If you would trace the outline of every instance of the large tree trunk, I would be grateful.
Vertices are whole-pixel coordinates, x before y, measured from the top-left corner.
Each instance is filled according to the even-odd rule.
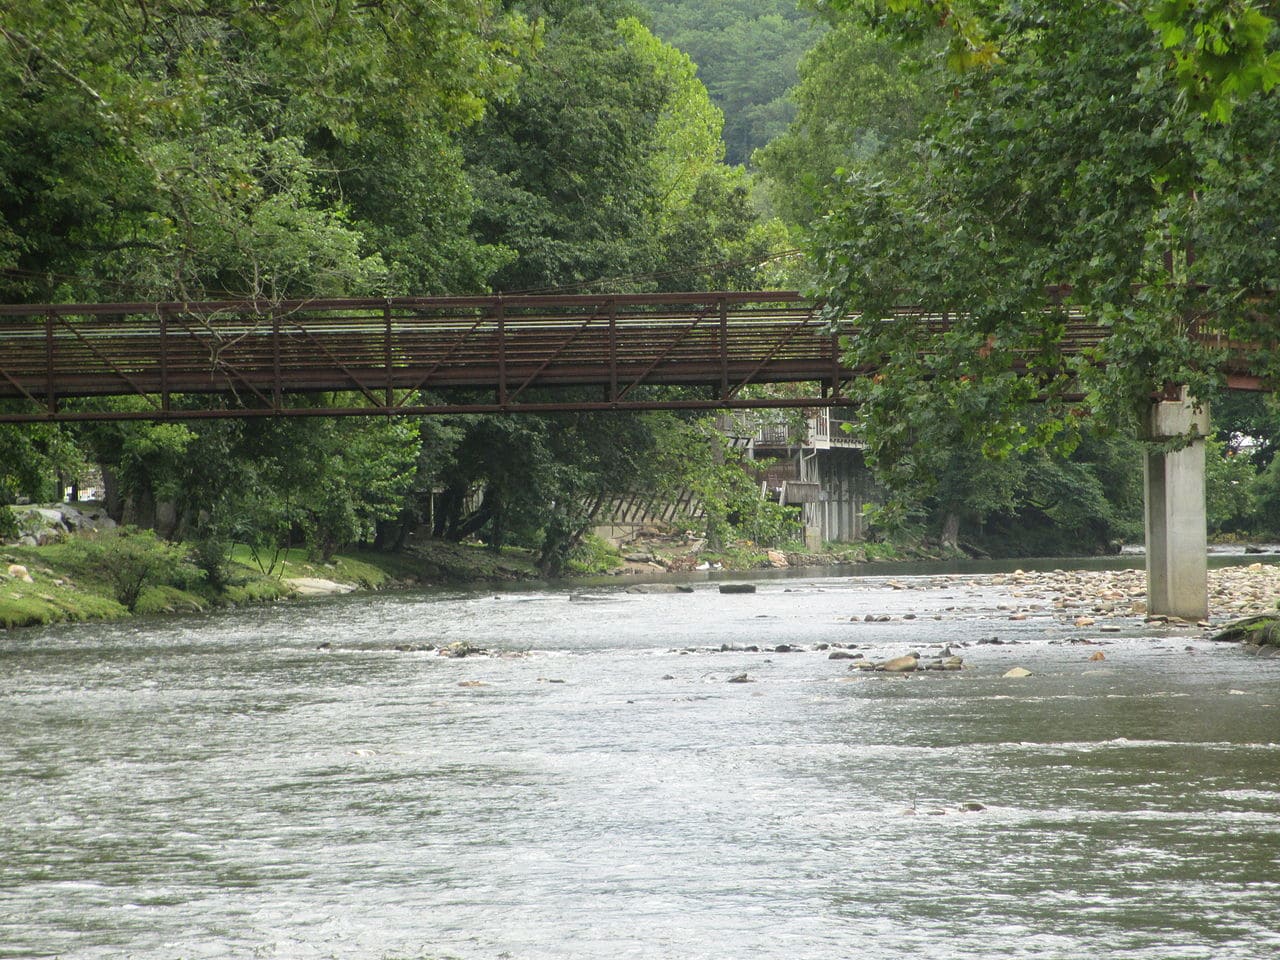
[[[953,549],[958,549],[958,542],[960,523],[960,515],[953,511],[948,511],[945,515],[942,527],[941,544],[944,548]]]

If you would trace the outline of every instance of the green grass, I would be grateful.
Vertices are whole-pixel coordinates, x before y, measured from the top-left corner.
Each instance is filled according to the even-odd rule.
[[[246,547],[238,545],[231,552],[226,586],[218,591],[199,581],[150,584],[140,594],[133,613],[155,615],[202,611],[212,607],[274,601],[291,596],[288,578],[320,578],[377,591],[400,583],[461,583],[531,579],[538,574],[528,551],[507,549],[497,553],[477,546],[428,541],[401,555],[355,549],[337,555],[328,564],[312,560],[304,550],[295,548],[281,554],[271,574],[263,573]],[[114,597],[114,585],[84,541],[73,537],[40,547],[0,546],[0,628],[42,625],[58,622],[118,619],[131,615]],[[35,582],[29,583],[6,575],[7,568],[14,563],[25,566]]]
[[[277,580],[295,578],[319,578],[354,584],[366,589],[378,589],[396,577],[396,569],[406,565],[393,555],[356,550],[337,555],[328,563],[312,561],[304,549],[292,548],[274,557],[268,554],[261,557],[264,567],[275,560],[276,566],[269,574],[259,567],[248,547],[236,544],[231,553],[232,568],[231,579],[235,582],[266,577]]]
[[[7,628],[21,626],[50,624],[55,622],[117,619],[128,615],[128,611],[112,598],[65,581],[60,585],[54,582],[57,578],[46,573],[33,571],[34,584],[6,577],[0,584],[0,626]],[[0,566],[0,571],[7,569],[9,561]]]

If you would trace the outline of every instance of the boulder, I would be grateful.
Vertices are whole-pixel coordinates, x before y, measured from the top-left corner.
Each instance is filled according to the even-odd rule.
[[[755,584],[747,583],[726,583],[718,585],[720,594],[749,594],[757,592]]]
[[[27,583],[33,583],[34,580],[26,567],[20,564],[13,563],[8,566],[7,571],[9,576]]]
[[[1228,623],[1216,634],[1210,640],[1221,642],[1241,642],[1252,645],[1280,647],[1280,614],[1267,613],[1248,617]]]
[[[919,657],[915,654],[909,654],[904,656],[893,658],[877,665],[876,670],[881,672],[896,673],[914,672],[919,666]]]
[[[328,579],[303,577],[305,578],[286,578],[285,582],[300,596],[318,596],[344,594],[354,592],[357,588],[354,584],[339,583]]]
[[[1002,676],[1005,678],[1023,678],[1031,676],[1032,672],[1025,668],[1019,666],[1009,670]]]
[[[470,655],[479,654],[485,651],[464,641],[458,641],[441,648],[438,652],[439,656],[451,658],[464,658]]]

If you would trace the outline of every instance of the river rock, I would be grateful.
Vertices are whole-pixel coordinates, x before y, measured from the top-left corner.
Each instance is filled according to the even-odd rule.
[[[28,583],[33,583],[34,579],[24,565],[14,563],[8,566],[7,571],[9,576],[15,579]]]
[[[471,655],[480,654],[484,652],[481,648],[476,647],[465,641],[458,641],[441,648],[438,652],[439,656],[451,658],[464,658]]]
[[[880,672],[897,673],[914,672],[919,666],[919,657],[913,653],[905,656],[894,658],[877,665],[875,669]]]
[[[728,678],[726,682],[731,683],[748,683],[755,682],[745,673],[739,673],[741,674],[736,674]]]
[[[829,654],[828,659],[833,660],[854,660],[863,659],[863,654],[857,654],[844,650],[836,650]]]
[[[625,592],[629,594],[658,594],[693,593],[693,588],[688,586],[668,583],[649,583],[645,584],[636,584],[627,588]]]
[[[726,583],[718,585],[720,594],[749,594],[757,592],[755,584],[747,583]]]
[[[340,583],[322,578],[301,577],[303,578],[286,578],[284,582],[290,586],[299,596],[316,596],[346,594],[354,592],[357,588],[354,584]]]
[[[1005,678],[1023,678],[1031,676],[1032,672],[1025,668],[1019,666],[1009,670],[1002,676]]]

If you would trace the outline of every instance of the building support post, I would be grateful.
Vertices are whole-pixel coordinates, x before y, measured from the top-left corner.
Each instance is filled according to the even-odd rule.
[[[1145,437],[1154,441],[1191,438],[1182,449],[1145,452],[1145,510],[1146,564],[1149,614],[1172,616],[1195,621],[1208,617],[1207,553],[1207,520],[1205,490],[1205,439],[1209,429],[1208,407],[1188,397],[1184,387],[1178,399],[1155,401],[1150,408]]]

